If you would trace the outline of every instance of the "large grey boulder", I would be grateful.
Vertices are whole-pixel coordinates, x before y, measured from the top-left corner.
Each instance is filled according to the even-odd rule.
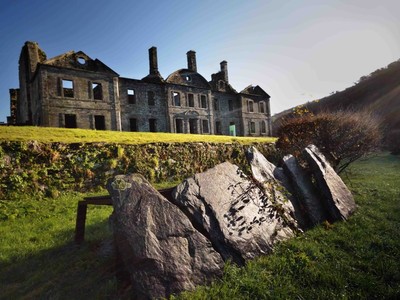
[[[317,147],[313,145],[309,145],[303,150],[303,154],[313,172],[319,189],[324,198],[324,202],[332,221],[343,220],[347,219],[356,209],[356,205],[351,193],[340,177],[330,165]]]
[[[294,188],[295,193],[301,204],[305,208],[306,215],[312,226],[322,222],[326,220],[328,216],[322,203],[321,198],[314,185],[313,185],[310,177],[299,164],[296,158],[292,155],[288,155],[283,158],[283,169],[290,179]]]
[[[246,152],[246,157],[250,165],[253,178],[264,191],[267,195],[275,197],[278,202],[282,204],[284,209],[288,214],[293,224],[298,228],[302,229],[306,227],[308,222],[306,218],[304,209],[294,194],[294,190],[290,179],[285,174],[282,168],[277,167],[266,159],[255,147],[249,147]]]
[[[246,177],[238,167],[226,161],[203,173],[199,173],[187,179],[177,186],[173,194],[174,201],[191,220],[195,227],[209,237],[215,248],[222,256],[226,260],[230,259],[239,265],[243,265],[245,261],[261,254],[269,253],[276,242],[287,238],[293,235],[293,230],[288,223],[292,221],[282,209],[281,203],[264,194],[253,181]]]
[[[222,274],[223,262],[221,257],[213,248],[211,244],[202,234],[195,230],[189,220],[180,210],[161,195],[140,175],[119,175],[108,182],[107,188],[112,197],[114,209],[111,218],[117,252],[131,278],[134,299],[147,299],[163,297],[168,297],[170,294],[192,289],[197,285],[208,283],[213,278]]]

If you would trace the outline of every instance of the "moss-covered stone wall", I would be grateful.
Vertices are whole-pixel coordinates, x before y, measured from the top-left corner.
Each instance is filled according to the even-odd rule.
[[[100,188],[104,188],[107,179],[117,174],[136,173],[141,173],[151,182],[177,181],[194,174],[205,170],[227,160],[246,168],[245,151],[247,147],[238,143],[228,144],[196,143],[171,144],[159,143],[140,145],[132,145],[101,143],[77,143],[71,144],[55,143],[19,142],[1,141],[0,146],[0,199],[11,199],[21,194],[31,194],[39,197],[46,196],[55,197],[62,191],[93,191]],[[273,144],[254,144],[265,156],[269,157],[273,156],[275,152]]]

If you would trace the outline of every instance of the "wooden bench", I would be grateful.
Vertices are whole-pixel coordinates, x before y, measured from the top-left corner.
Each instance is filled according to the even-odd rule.
[[[84,241],[85,227],[87,211],[87,205],[91,204],[92,205],[106,205],[110,206],[112,205],[112,201],[111,196],[107,195],[103,195],[101,196],[87,197],[83,198],[83,201],[79,201],[78,203],[77,212],[75,232],[75,243],[79,244],[83,242]]]
[[[85,229],[87,210],[87,205],[105,205],[112,206],[112,200],[110,195],[100,195],[102,196],[84,197],[83,200],[78,202],[76,222],[75,233],[75,243],[80,244],[84,241]],[[175,187],[170,188],[157,190],[161,195],[170,200],[172,192]]]

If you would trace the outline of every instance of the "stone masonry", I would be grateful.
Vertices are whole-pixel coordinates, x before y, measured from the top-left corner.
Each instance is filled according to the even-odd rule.
[[[70,51],[48,60],[45,53],[36,42],[26,42],[21,51],[19,62],[19,75],[20,87],[11,91],[14,110],[9,123],[51,127],[83,128],[88,129],[126,131],[216,134],[246,136],[270,136],[271,131],[270,97],[260,86],[249,86],[239,93],[229,84],[227,61],[220,62],[220,71],[211,75],[211,81],[207,81],[197,70],[196,52],[187,51],[187,68],[177,70],[164,79],[158,70],[157,47],[149,48],[149,74],[140,80],[121,77],[98,59],[92,59],[82,51]]]

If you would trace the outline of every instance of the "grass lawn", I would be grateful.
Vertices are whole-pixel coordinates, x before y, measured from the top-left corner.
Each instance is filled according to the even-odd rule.
[[[383,154],[364,161],[354,163],[343,177],[354,194],[359,209],[348,221],[331,224],[323,224],[291,240],[281,244],[272,255],[256,259],[243,268],[227,265],[224,278],[207,287],[198,288],[194,293],[184,293],[178,297],[185,299],[306,299],[400,298],[400,157]],[[116,299],[116,282],[113,269],[114,260],[109,254],[107,243],[111,236],[107,223],[107,218],[111,211],[111,207],[89,207],[86,231],[86,243],[77,247],[73,242],[76,206],[82,195],[70,193],[57,199],[32,200],[27,195],[18,201],[0,201],[0,299]]]
[[[218,143],[227,143],[238,142],[242,144],[248,144],[256,142],[263,143],[269,143],[275,141],[275,138],[267,137],[239,137],[216,135],[182,134],[164,133],[138,132],[99,131],[94,130],[39,127],[23,126],[25,127],[13,126],[0,126],[0,140],[19,141],[29,141],[34,140],[40,142],[46,143],[63,141],[65,143],[79,143],[102,142],[128,144],[143,144],[156,142],[161,143],[203,142]]]

